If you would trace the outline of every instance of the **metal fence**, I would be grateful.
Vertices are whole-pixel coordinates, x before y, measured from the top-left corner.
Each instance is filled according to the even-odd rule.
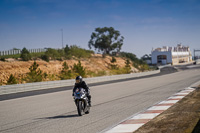
[[[0,86],[0,95],[15,93],[22,92],[38,90],[53,88],[69,86],[73,86],[75,82],[74,79],[70,79],[72,80],[68,80],[50,81],[44,82],[30,83],[22,84],[10,85]],[[145,76],[155,74],[160,72],[160,70],[155,70],[157,71],[152,71],[139,73],[127,74],[118,75],[110,76],[106,76],[90,78],[84,78],[84,82],[85,80],[87,84],[94,83],[109,81],[122,79],[126,79],[130,78],[137,77]]]
[[[9,55],[21,54],[21,50],[9,50],[5,51],[0,51],[0,56]],[[27,50],[31,53],[35,53],[44,52],[48,49],[43,49],[40,48],[36,49],[29,49]]]

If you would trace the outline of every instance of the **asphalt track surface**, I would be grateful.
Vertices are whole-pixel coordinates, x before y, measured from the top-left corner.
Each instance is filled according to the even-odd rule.
[[[139,78],[133,78],[133,79],[101,83],[89,85],[91,89],[92,99],[92,106],[90,114],[79,117],[77,114],[76,107],[73,101],[71,88],[65,88],[66,90],[61,89],[58,91],[53,90],[48,92],[42,92],[38,91],[30,93],[24,93],[17,96],[12,95],[2,98],[0,102],[0,133],[71,133],[92,133],[99,132],[116,124],[130,116],[136,113],[146,109],[156,103],[164,100],[173,94],[183,89],[200,80],[200,67],[188,69],[186,67],[178,66],[178,70],[171,68],[166,68],[162,70],[161,74]],[[172,72],[168,74],[169,70]]]

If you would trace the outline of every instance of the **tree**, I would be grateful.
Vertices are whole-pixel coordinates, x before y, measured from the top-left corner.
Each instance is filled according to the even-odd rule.
[[[16,79],[13,75],[14,74],[11,74],[7,82],[7,85],[16,84],[18,83]]]
[[[82,75],[80,76],[85,77],[86,76],[86,72],[84,71],[86,71],[84,67],[82,65],[80,61],[76,64],[75,63],[72,69],[77,75]]]
[[[72,76],[72,72],[73,71],[69,70],[69,67],[67,63],[65,61],[62,66],[63,66],[60,76],[61,80],[68,79],[70,79]]]
[[[105,53],[103,54],[110,54],[110,52],[115,50],[118,54],[119,53],[123,44],[124,37],[122,36],[120,36],[120,32],[116,30],[112,27],[105,27],[103,28],[97,28],[96,27],[95,32],[92,33],[91,38],[88,44],[89,48],[92,49],[90,48],[94,47],[96,51],[97,48],[99,52],[101,51]]]
[[[71,54],[69,53],[70,51],[70,49],[68,45],[68,43],[64,49],[65,54],[67,55]]]
[[[27,61],[31,59],[31,56],[29,51],[24,47],[21,52],[21,54],[20,59],[21,57],[23,61]]]
[[[34,62],[32,66],[31,65],[29,69],[30,71],[31,72],[27,73],[26,81],[29,82],[41,82],[43,78],[43,76],[42,71],[37,67],[39,67],[39,63],[38,65],[34,60]]]

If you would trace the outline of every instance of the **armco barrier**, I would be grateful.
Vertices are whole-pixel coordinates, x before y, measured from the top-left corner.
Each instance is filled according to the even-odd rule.
[[[71,80],[66,80],[52,81],[40,82],[32,83],[20,84],[10,85],[0,86],[0,95],[16,93],[21,92],[31,91],[38,90],[53,88],[59,87],[72,86],[73,86],[75,82],[74,79],[69,79]],[[154,70],[156,71],[151,71],[139,73],[126,74],[110,76],[106,76],[90,78],[84,78],[87,84],[94,83],[102,82],[107,81],[117,80],[121,79],[125,79],[137,77],[150,75],[155,74],[160,72],[160,70]]]

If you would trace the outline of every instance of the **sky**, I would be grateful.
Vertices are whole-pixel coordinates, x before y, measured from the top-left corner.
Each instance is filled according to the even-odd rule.
[[[94,32],[97,27],[103,28],[104,27],[112,27],[116,30],[120,31],[120,34],[125,37],[121,52],[124,51],[133,53],[138,57],[151,53],[152,48],[156,48],[164,46],[175,46],[180,43],[185,46],[189,46],[192,52],[195,49],[200,49],[200,0],[0,0],[0,51],[16,48],[22,49],[24,46],[28,49],[37,48],[62,48],[62,33],[61,29],[63,29],[63,45],[77,45],[88,50],[88,42],[90,39],[92,32]]]

